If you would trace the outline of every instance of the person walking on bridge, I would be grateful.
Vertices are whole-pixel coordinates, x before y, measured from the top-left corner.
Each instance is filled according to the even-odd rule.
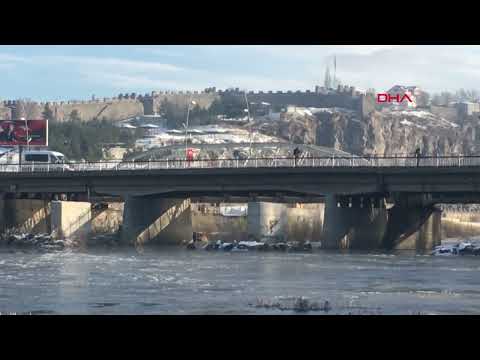
[[[415,151],[416,162],[416,166],[419,167],[420,160],[421,154],[420,148],[418,146],[417,149]]]
[[[299,157],[301,153],[301,150],[297,147],[296,147],[293,152],[294,158],[294,164],[295,168],[297,166],[297,162]]]
[[[192,162],[194,159],[194,152],[192,148],[188,148],[187,150],[186,157],[187,162],[187,166],[190,167]]]

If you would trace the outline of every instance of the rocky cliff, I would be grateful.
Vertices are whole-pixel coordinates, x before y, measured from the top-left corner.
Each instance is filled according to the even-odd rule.
[[[299,115],[295,113],[285,114],[280,121],[262,124],[258,126],[259,130],[273,136],[278,136],[292,142],[312,144],[329,147],[355,154],[397,155],[412,155],[418,146],[424,155],[447,155],[462,154],[466,155],[478,153],[479,148],[476,141],[476,128],[475,119],[471,118],[460,124],[449,121],[439,116],[423,110],[409,111],[373,111],[365,116],[356,111],[340,108],[325,108],[323,109],[311,109],[309,114]]]

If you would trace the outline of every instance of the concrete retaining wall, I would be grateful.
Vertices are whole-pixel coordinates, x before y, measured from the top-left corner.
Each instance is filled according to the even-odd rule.
[[[248,239],[247,234],[247,217],[244,216],[240,217],[226,217],[221,215],[209,213],[204,214],[195,212],[196,213],[192,213],[192,227],[194,232],[207,233],[207,238],[212,241],[219,239],[225,241],[231,241],[235,240],[240,241],[245,241]]]
[[[50,231],[50,214],[51,210],[49,202],[45,200],[27,199],[10,199],[6,200],[0,200],[1,228],[3,230],[10,228],[15,228],[24,233],[30,232],[35,233],[46,233]]]
[[[91,230],[93,234],[110,234],[118,232],[120,228],[123,221],[123,213],[124,203],[109,203],[108,208],[92,218],[91,223]]]
[[[288,241],[321,241],[322,237],[324,212],[324,204],[306,204],[299,208],[287,208],[286,211],[287,220],[286,231],[286,236]]]
[[[480,236],[480,223],[465,221],[461,221],[457,219],[447,218],[442,218],[442,223],[441,225],[442,231],[441,235],[442,239],[451,238],[475,236]]]

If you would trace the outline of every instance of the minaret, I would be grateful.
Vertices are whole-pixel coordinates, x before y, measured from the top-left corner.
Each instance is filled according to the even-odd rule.
[[[336,69],[336,55],[334,55],[334,70],[333,83],[333,87],[335,90],[337,86]]]

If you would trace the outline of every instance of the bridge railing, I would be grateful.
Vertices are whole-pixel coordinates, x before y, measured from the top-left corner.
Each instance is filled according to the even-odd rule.
[[[99,171],[122,171],[167,169],[210,168],[267,168],[286,167],[290,168],[301,167],[329,167],[342,168],[365,167],[373,168],[381,167],[465,167],[480,166],[480,156],[425,156],[418,159],[411,156],[331,156],[329,157],[302,157],[296,159],[292,157],[271,157],[240,159],[225,158],[221,159],[197,159],[193,160],[181,159],[171,159],[144,161],[123,161],[72,162],[67,164],[47,164],[43,163],[15,164],[0,164],[0,172],[72,172]]]

